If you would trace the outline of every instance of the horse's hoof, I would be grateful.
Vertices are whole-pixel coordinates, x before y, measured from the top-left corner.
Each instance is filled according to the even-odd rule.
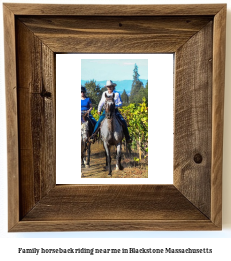
[[[117,166],[116,164],[116,171],[123,170],[124,169],[123,166]]]
[[[85,165],[85,168],[90,168],[90,165]]]

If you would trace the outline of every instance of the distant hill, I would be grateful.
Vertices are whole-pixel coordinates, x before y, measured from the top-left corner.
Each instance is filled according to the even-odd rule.
[[[116,80],[112,82],[114,82],[118,85],[116,87],[116,91],[118,91],[121,95],[125,88],[125,92],[126,91],[128,95],[130,95],[131,89],[132,84],[133,80],[128,80],[116,81]],[[96,81],[96,84],[99,84],[101,88],[105,86],[106,82],[106,80],[104,81]],[[140,81],[142,81],[145,87],[147,80],[141,79],[140,79]],[[86,85],[84,84],[88,81],[84,80],[81,80],[81,85]]]

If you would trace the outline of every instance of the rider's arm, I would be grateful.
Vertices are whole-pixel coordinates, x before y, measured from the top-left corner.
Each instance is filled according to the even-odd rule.
[[[89,107],[88,112],[89,112],[93,109],[91,99],[89,97],[89,101],[88,105]]]
[[[116,93],[115,102],[115,107],[117,108],[122,106],[122,100],[120,96],[120,93]]]
[[[101,112],[101,110],[105,102],[105,96],[103,92],[102,97],[99,103],[98,108],[98,112]]]
[[[90,112],[93,108],[91,102],[89,105],[90,107],[88,111]]]

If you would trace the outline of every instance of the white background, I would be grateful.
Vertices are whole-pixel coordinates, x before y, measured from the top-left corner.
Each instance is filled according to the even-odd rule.
[[[173,54],[135,54],[92,54],[88,55],[84,54],[57,54],[56,57],[56,184],[173,184],[173,88]],[[80,103],[81,67],[81,59],[148,59],[148,65],[149,103],[148,107],[149,115],[149,153],[148,178],[138,178],[120,179],[106,178],[102,179],[92,178],[87,179],[81,177],[80,144],[80,121],[79,123]],[[63,89],[70,94],[67,99],[63,95]],[[116,71],[115,76],[114,82],[116,79]]]
[[[228,3],[227,23],[226,62],[226,75],[225,108],[224,142],[223,171],[223,231],[207,231],[203,232],[199,231],[189,232],[190,231],[174,232],[163,231],[161,232],[136,231],[128,232],[75,232],[69,233],[65,232],[49,233],[7,233],[7,190],[6,141],[5,95],[4,80],[4,66],[3,55],[4,51],[3,44],[3,32],[2,17],[0,20],[0,67],[0,167],[0,254],[1,260],[9,260],[12,258],[19,260],[34,260],[35,256],[30,254],[26,255],[21,255],[17,254],[17,248],[22,247],[26,248],[35,247],[39,248],[64,247],[98,247],[105,248],[109,247],[120,248],[135,247],[139,248],[153,246],[164,247],[206,247],[213,248],[213,254],[209,255],[199,254],[186,256],[178,254],[173,255],[153,256],[148,255],[130,256],[107,255],[93,256],[84,256],[79,260],[91,260],[96,259],[101,260],[106,259],[116,260],[119,258],[138,257],[145,258],[145,260],[207,260],[231,260],[230,250],[231,236],[231,210],[230,206],[231,192],[231,162],[230,158],[231,152],[231,101],[231,76],[230,72],[231,64],[231,2],[220,0],[207,0],[201,1],[197,0],[172,1],[168,0],[126,0],[110,1],[106,0],[90,1],[57,1],[38,1],[39,3],[92,4],[162,4],[219,3]],[[50,260],[51,258],[62,259],[67,258],[67,256],[58,255],[52,256],[48,255],[44,256],[36,256],[37,260]],[[78,260],[79,256],[68,257],[69,260]],[[33,2],[32,1],[19,1],[26,3]],[[0,12],[2,15],[2,6],[0,6]],[[13,2],[5,0],[4,2]]]

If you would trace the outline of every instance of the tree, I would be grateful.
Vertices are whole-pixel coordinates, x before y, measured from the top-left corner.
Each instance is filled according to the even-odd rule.
[[[133,84],[137,82],[138,80],[139,82],[139,76],[140,76],[138,72],[138,66],[135,64],[133,71],[134,75],[133,73]]]
[[[147,80],[144,90],[144,96],[146,100],[146,101],[148,105],[148,82]]]
[[[147,83],[146,83],[144,88],[142,85],[136,97],[136,100],[139,102],[137,103],[142,103],[140,102],[144,99],[142,98],[145,98],[147,105],[148,103],[148,80]]]
[[[85,87],[87,92],[86,94],[91,100],[93,108],[98,108],[98,105],[100,101],[102,95],[102,91],[98,83],[96,86],[96,81],[94,79],[89,82],[88,80],[85,84]]]
[[[123,94],[122,92],[121,97],[124,107],[125,105],[126,107],[129,103],[129,97],[126,92],[124,88]]]
[[[142,96],[143,88],[144,90],[143,84],[139,79],[138,66],[135,64],[133,72],[133,81],[131,90],[130,99],[129,98],[130,103],[142,103]]]

